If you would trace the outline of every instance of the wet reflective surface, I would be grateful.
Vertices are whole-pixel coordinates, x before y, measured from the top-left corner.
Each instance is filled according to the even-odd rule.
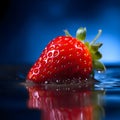
[[[120,116],[120,67],[118,66],[107,66],[107,70],[106,73],[96,73],[95,77],[97,80],[97,82],[90,84],[82,86],[78,85],[74,85],[66,86],[68,85],[59,86],[43,85],[41,86],[25,83],[25,77],[30,67],[29,65],[14,65],[8,66],[0,66],[0,111],[1,119],[8,120],[12,119],[13,120],[23,120],[27,119],[31,120],[35,119],[36,120],[119,120]]]
[[[39,86],[32,86],[27,88],[29,92],[29,96],[28,105],[29,108],[35,108],[41,110],[42,110],[42,120],[100,120],[104,115],[104,110],[102,104],[102,97],[104,94],[104,90],[100,91],[99,90],[95,91],[91,91],[86,89],[79,89],[75,90],[75,89],[70,90],[70,87],[66,89],[62,90],[60,88],[53,91],[53,88],[52,90],[48,89],[46,91],[43,87],[41,90]]]

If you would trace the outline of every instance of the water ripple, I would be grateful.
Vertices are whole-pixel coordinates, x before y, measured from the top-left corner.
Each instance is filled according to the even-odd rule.
[[[111,88],[120,87],[120,68],[110,68],[104,73],[97,73],[96,72],[95,77],[99,82],[98,81],[95,85],[95,87],[99,88],[103,87],[104,88]]]

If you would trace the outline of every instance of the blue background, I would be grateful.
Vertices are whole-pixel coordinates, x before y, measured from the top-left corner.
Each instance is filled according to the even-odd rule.
[[[87,37],[86,39],[90,41],[94,38],[98,31],[98,29],[102,29],[103,33],[99,39],[99,42],[103,42],[104,44],[100,50],[103,54],[103,58],[100,60],[106,63],[120,63],[119,47],[120,43],[120,36],[119,32],[120,28],[120,0],[1,0],[0,5],[0,64],[27,63],[34,63],[44,48],[50,40],[59,35],[64,35],[63,29],[68,29],[73,36],[75,36],[76,29],[82,26],[87,28]]]

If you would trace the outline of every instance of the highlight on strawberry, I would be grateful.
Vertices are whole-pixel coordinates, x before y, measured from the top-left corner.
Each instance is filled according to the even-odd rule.
[[[28,73],[26,79],[35,83],[77,83],[82,81],[89,80],[90,77],[94,77],[94,72],[95,70],[100,71],[105,71],[106,68],[105,67],[99,60],[102,58],[102,54],[100,53],[99,49],[102,45],[102,43],[98,43],[96,42],[102,32],[102,30],[99,30],[98,33],[94,39],[90,42],[86,41],[86,28],[81,27],[77,30],[76,34],[76,38],[71,36],[71,34],[66,30],[64,31],[66,35],[64,36],[59,36],[50,41],[43,51],[38,59],[31,68]]]

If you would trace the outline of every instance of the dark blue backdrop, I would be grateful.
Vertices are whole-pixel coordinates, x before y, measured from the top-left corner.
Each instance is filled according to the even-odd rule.
[[[33,63],[37,59],[47,43],[53,38],[59,35],[64,35],[63,29],[68,29],[74,37],[75,36],[75,32],[78,27],[83,26],[87,26],[87,40],[92,40],[97,33],[98,29],[102,29],[103,33],[99,40],[99,41],[104,43],[103,48],[102,46],[101,52],[103,52],[103,57],[102,61],[106,63],[115,63],[120,62],[119,48],[120,42],[119,38],[120,38],[119,34],[120,24],[120,4],[119,0],[62,0],[1,0],[0,3],[0,59],[0,63],[6,63],[4,64],[13,63]]]

